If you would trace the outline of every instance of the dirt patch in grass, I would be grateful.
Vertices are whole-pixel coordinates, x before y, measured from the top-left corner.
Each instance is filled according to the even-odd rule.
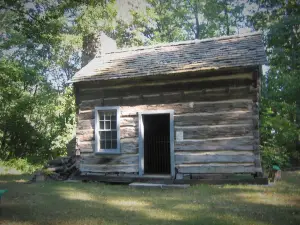
[[[165,190],[155,189],[139,189],[131,188],[126,185],[111,185],[96,183],[74,183],[52,182],[29,184],[21,183],[28,178],[21,175],[0,176],[0,189],[9,189],[2,200],[2,214],[0,218],[0,224],[14,224],[18,225],[37,224],[73,224],[77,225],[90,224],[181,224],[230,225],[253,224],[258,225],[273,224],[277,225],[300,224],[300,172],[285,172],[283,176],[283,180],[274,186],[238,185],[211,186],[205,185],[193,186],[187,189],[169,189]]]

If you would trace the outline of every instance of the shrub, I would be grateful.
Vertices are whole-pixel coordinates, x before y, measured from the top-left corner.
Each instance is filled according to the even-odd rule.
[[[41,164],[36,164],[34,165],[28,162],[28,161],[29,160],[20,158],[18,159],[13,159],[6,161],[0,161],[0,166],[1,166],[5,167],[5,171],[9,171],[11,169],[15,169],[21,172],[22,173],[32,173],[38,169],[43,167],[43,165]]]
[[[262,164],[264,168],[265,169],[269,171],[272,167],[274,165],[278,165],[281,169],[289,166],[289,161],[290,157],[286,149],[282,147],[278,147],[272,146],[274,147],[261,146],[261,150]]]

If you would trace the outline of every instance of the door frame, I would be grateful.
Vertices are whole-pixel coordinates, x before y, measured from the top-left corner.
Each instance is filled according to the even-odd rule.
[[[173,177],[175,177],[174,152],[174,110],[150,110],[152,111],[148,111],[138,112],[139,128],[139,176],[143,176],[144,174],[144,130],[143,115],[160,114],[169,114],[170,120],[169,122],[170,126],[170,163],[171,169],[170,167],[171,174],[169,174]]]

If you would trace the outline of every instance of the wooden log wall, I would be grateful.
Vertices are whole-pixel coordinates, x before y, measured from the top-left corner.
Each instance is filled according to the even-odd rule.
[[[166,80],[150,81],[146,80],[142,82],[133,80],[132,83],[119,84],[115,86],[113,81],[98,84],[92,83],[77,84],[78,93],[76,97],[79,107],[77,133],[77,142],[83,158],[80,168],[83,172],[107,173],[138,174],[138,112],[149,110],[159,110],[174,109],[174,137],[178,131],[183,133],[183,140],[175,140],[175,163],[178,173],[186,174],[199,173],[252,173],[261,172],[258,144],[258,112],[257,108],[258,90],[252,71],[245,73],[238,73],[214,76],[194,77],[184,76],[180,78]],[[94,129],[95,119],[94,108],[101,106],[120,106],[121,114],[120,128],[121,144],[121,155],[94,155],[94,148],[95,144]]]

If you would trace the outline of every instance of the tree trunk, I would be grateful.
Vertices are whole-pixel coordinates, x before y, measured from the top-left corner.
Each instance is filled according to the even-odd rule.
[[[298,129],[300,129],[300,100],[297,100],[296,103],[296,124]],[[299,133],[297,138],[296,145],[296,149],[299,153],[300,151],[300,135]]]
[[[6,140],[7,132],[6,124],[5,123],[5,128],[3,134],[1,142],[1,150],[3,150],[6,144]]]
[[[225,12],[224,10],[225,15],[226,25],[225,24],[226,28],[226,35],[229,35],[230,33],[229,19],[228,10],[228,5],[227,0],[224,0],[224,8]]]
[[[200,26],[198,16],[198,10],[197,1],[195,4],[194,11],[195,21],[196,25],[195,23],[196,26],[195,39],[200,39]]]

